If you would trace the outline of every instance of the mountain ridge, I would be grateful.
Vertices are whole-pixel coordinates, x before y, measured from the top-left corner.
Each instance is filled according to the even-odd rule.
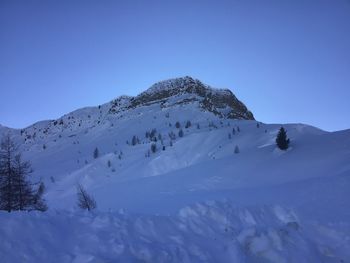
[[[61,116],[55,119],[41,120],[35,122],[23,128],[13,128],[0,125],[0,127],[5,127],[14,130],[24,130],[41,123],[50,122],[55,123],[74,113],[87,111],[95,109],[108,108],[107,113],[110,114],[149,105],[151,104],[160,103],[161,107],[170,107],[175,105],[173,104],[166,104],[167,100],[173,97],[179,97],[175,104],[180,104],[199,102],[199,107],[203,110],[208,111],[222,118],[237,119],[255,120],[253,113],[247,108],[245,104],[238,99],[229,89],[218,89],[202,83],[201,81],[188,76],[163,80],[155,83],[137,95],[136,96],[122,95],[115,98],[108,102],[95,106],[88,106],[76,109]],[[180,98],[180,96],[184,96],[186,98]]]

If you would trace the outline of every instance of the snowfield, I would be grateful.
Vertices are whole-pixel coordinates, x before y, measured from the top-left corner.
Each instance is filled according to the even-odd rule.
[[[19,144],[25,159],[30,160],[34,170],[32,181],[41,179],[48,189],[45,196],[50,210],[44,213],[30,212],[0,213],[0,248],[1,262],[180,262],[350,262],[350,130],[328,132],[303,124],[283,124],[291,141],[290,147],[286,152],[276,148],[275,139],[281,124],[266,124],[251,120],[236,120],[221,118],[200,108],[194,94],[180,94],[163,101],[128,108],[131,98],[126,96],[97,107],[89,107],[72,112],[57,120],[39,122],[20,131],[0,126],[0,135],[10,132],[13,139]],[[96,198],[98,209],[90,213],[78,210],[76,188],[79,182]],[[155,128],[156,142],[145,136]],[[155,85],[147,92],[157,92],[161,87]],[[94,158],[93,153],[97,147],[99,154],[98,158]],[[132,136],[138,137],[137,143],[132,145]],[[153,153],[150,146],[155,143],[157,151]],[[233,153],[236,145],[240,153]],[[176,138],[170,138],[169,133],[174,133]],[[185,134],[179,138],[179,129]],[[172,89],[173,83],[165,82]],[[187,120],[192,124],[185,128]],[[176,129],[176,122],[182,126]]]

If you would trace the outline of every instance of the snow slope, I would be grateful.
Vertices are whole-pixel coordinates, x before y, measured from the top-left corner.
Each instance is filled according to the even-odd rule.
[[[196,94],[181,93],[164,100],[131,107],[132,98],[125,96],[100,106],[81,109],[68,114],[57,120],[40,122],[22,130],[10,130],[12,138],[20,144],[25,158],[31,161],[34,169],[33,180],[43,179],[47,187],[46,197],[49,207],[48,213],[0,213],[1,255],[6,255],[5,262],[112,262],[116,260],[127,262],[348,262],[350,245],[350,208],[350,130],[329,133],[304,124],[284,124],[291,142],[291,148],[285,152],[278,150],[275,145],[275,137],[282,124],[265,124],[250,120],[236,120],[224,118],[202,108]],[[76,210],[76,186],[80,182],[96,199],[99,210],[87,215]],[[156,128],[157,143],[144,135]],[[180,123],[185,136],[179,138],[175,122]],[[146,93],[154,93],[163,88],[161,84],[152,87]],[[93,151],[97,146],[100,158],[93,158]],[[154,142],[158,147],[154,154],[149,150]],[[137,136],[139,143],[132,145],[132,136]],[[0,127],[0,134],[8,133],[9,129]],[[235,145],[239,147],[240,153],[234,154]],[[21,253],[14,252],[12,248],[18,246]],[[191,121],[191,126],[185,129],[186,121]],[[166,82],[166,88],[173,87],[171,82]],[[168,137],[171,132],[176,135],[176,139]]]
[[[44,262],[48,261],[61,263],[70,262],[80,263],[95,262],[254,262],[272,262],[276,263],[293,262],[305,263],[314,262],[343,262],[348,256],[344,242],[348,238],[339,227],[349,227],[348,223],[341,226],[322,226],[310,223],[300,223],[296,215],[291,211],[279,206],[270,207],[266,206],[252,207],[240,209],[235,208],[226,202],[209,202],[183,208],[174,216],[160,216],[130,215],[122,212],[112,213],[73,213],[63,212],[3,214],[0,229],[0,233],[3,240],[0,250],[3,262]],[[340,250],[345,251],[344,254],[340,253],[334,254]]]

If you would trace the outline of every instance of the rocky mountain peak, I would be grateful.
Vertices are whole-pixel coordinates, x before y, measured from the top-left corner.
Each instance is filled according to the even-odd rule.
[[[192,103],[198,103],[200,108],[203,110],[209,111],[221,117],[236,119],[243,119],[254,120],[254,116],[241,101],[240,102],[231,91],[227,89],[216,89],[204,84],[200,81],[188,76],[171,79],[158,82],[154,84],[148,89],[130,100],[130,107],[133,108],[144,105],[150,105],[156,103],[160,103],[162,107],[169,107],[174,105],[178,105]]]

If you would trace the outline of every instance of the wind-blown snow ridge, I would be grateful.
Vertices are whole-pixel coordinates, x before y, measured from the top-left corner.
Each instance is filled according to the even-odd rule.
[[[152,262],[156,263],[171,262],[177,263],[208,262],[249,262],[253,263],[266,262],[276,263],[293,262],[303,263],[316,262],[341,262],[350,256],[349,252],[342,242],[346,239],[337,226],[331,227],[300,221],[294,212],[279,206],[273,206],[238,208],[233,206],[228,202],[208,202],[182,208],[176,216],[146,216],[130,214],[123,212],[95,213],[64,212],[34,213],[27,214],[19,213],[11,214],[0,212],[0,216],[3,220],[0,226],[0,235],[5,242],[0,247],[3,262],[25,262],[29,263],[44,262],[74,263],[105,262]],[[318,236],[312,235],[319,230],[323,230]]]

